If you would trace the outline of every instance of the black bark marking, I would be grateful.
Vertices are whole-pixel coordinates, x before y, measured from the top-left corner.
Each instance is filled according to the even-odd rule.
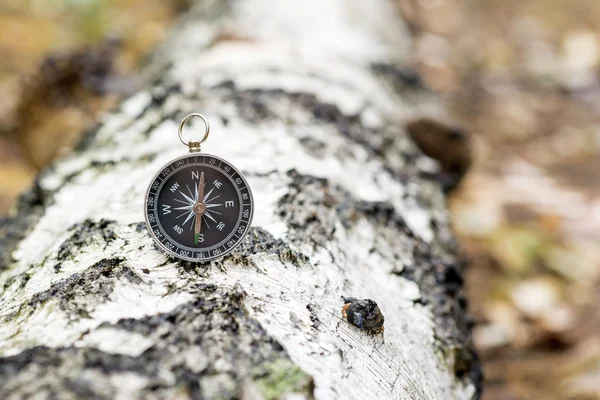
[[[97,222],[88,219],[81,223],[77,224],[69,229],[74,232],[69,238],[62,243],[58,251],[57,260],[62,261],[72,259],[80,251],[82,247],[91,245],[96,240],[101,241],[107,244],[117,238],[115,230],[117,222],[103,219]]]
[[[250,256],[263,253],[272,254],[276,254],[282,262],[290,262],[297,266],[307,263],[309,261],[308,257],[300,252],[291,249],[289,245],[280,239],[276,239],[267,231],[259,227],[251,227],[246,236],[241,243],[230,255],[226,256],[226,259],[231,259],[244,265],[248,265]]]
[[[20,311],[33,312],[39,304],[43,304],[50,300],[58,300],[60,308],[67,313],[85,317],[89,310],[90,306],[106,301],[114,289],[114,285],[118,278],[123,277],[135,284],[143,283],[141,279],[132,269],[123,265],[125,258],[110,258],[100,260],[83,272],[73,274],[64,280],[54,284],[47,290],[37,293],[26,303],[22,305]]]
[[[318,329],[318,328],[321,324],[321,322],[317,315],[316,311],[317,305],[309,303],[306,307],[309,312],[309,317],[311,321],[311,325],[314,329]]]
[[[150,357],[143,356],[137,357],[103,352],[94,348],[63,347],[54,349],[43,346],[37,346],[28,349],[15,356],[0,358],[0,397],[5,398],[12,396],[26,397],[40,396],[44,398],[63,398],[67,395],[71,395],[75,398],[112,399],[119,390],[110,380],[111,375],[127,372],[135,373],[149,380],[150,384],[143,388],[136,398],[145,398],[152,395],[161,398],[161,389],[178,386],[192,398],[197,399],[201,398],[201,393],[196,380],[189,378],[195,374],[180,365],[174,371],[175,382],[172,386],[160,376],[160,370],[163,366]],[[93,373],[93,380],[87,377],[85,372]]]
[[[52,194],[42,188],[40,184],[41,179],[45,176],[45,172],[38,176],[29,190],[28,190],[19,197],[16,208],[10,217],[0,217],[0,272],[8,268],[12,260],[11,255],[17,245],[35,225],[43,214],[45,209],[52,201]]]
[[[466,267],[465,263],[457,263],[446,262],[434,256],[427,250],[427,246],[422,245],[413,247],[414,265],[406,266],[397,274],[405,278],[416,282],[420,289],[422,295],[421,302],[432,310],[436,321],[435,330],[436,336],[441,343],[441,349],[445,355],[447,360],[458,378],[468,377],[475,385],[477,389],[477,397],[481,395],[482,377],[482,368],[471,337],[472,320],[468,312],[468,303],[463,288],[463,272]]]
[[[378,75],[387,80],[395,90],[396,92],[406,94],[407,90],[431,93],[430,89],[428,89],[416,70],[403,66],[381,63],[375,63],[371,65],[371,69]]]
[[[318,140],[311,137],[303,137],[299,139],[300,144],[307,150],[309,154],[313,155],[316,158],[323,158],[325,154],[325,150],[326,144],[323,142]]]
[[[332,239],[335,232],[335,223],[338,219],[336,207],[341,201],[343,194],[338,188],[332,187],[326,179],[318,178],[313,176],[300,174],[294,170],[290,170],[287,175],[293,179],[289,186],[289,191],[279,200],[277,210],[278,215],[285,220],[286,224],[291,228],[287,238],[293,242],[300,243],[308,242],[311,244],[323,247]]]
[[[331,185],[327,179],[301,174],[294,170],[290,170],[287,174],[293,179],[289,186],[289,191],[279,200],[277,211],[291,229],[288,238],[293,241],[299,243],[308,242],[315,245],[324,246],[333,239],[336,230],[335,223],[340,223],[346,228],[351,228],[361,216],[367,217],[379,227],[387,227],[403,233],[402,237],[414,238],[414,234],[408,227],[403,218],[396,213],[392,205],[387,202],[373,202],[357,201],[344,189],[336,185]]]
[[[415,237],[413,232],[409,229],[403,217],[396,213],[392,204],[388,202],[376,202],[360,201],[356,207],[359,212],[375,221],[381,226],[392,227],[402,232],[411,238]]]
[[[348,115],[343,113],[337,105],[320,101],[314,94],[303,92],[288,92],[281,89],[237,89],[233,81],[226,81],[212,88],[216,93],[222,95],[223,101],[233,103],[237,110],[237,116],[251,123],[257,124],[269,120],[281,120],[281,107],[306,110],[313,123],[319,123],[333,126],[336,130],[349,139],[365,148],[371,157],[382,156],[385,160],[387,152],[400,152],[396,142],[403,130],[392,127],[388,129],[374,129],[368,128],[363,125],[359,114]],[[307,146],[307,150],[312,153],[319,148],[319,144],[301,137],[299,139],[301,144]],[[404,176],[409,171],[392,171],[395,176]]]

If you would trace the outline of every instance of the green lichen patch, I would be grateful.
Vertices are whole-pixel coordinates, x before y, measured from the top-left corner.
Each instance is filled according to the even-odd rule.
[[[301,393],[310,398],[314,397],[312,395],[314,388],[314,382],[311,376],[307,374],[290,360],[282,358],[264,364],[253,371],[252,375],[255,382],[266,400],[273,400],[282,398],[284,395],[294,393]]]

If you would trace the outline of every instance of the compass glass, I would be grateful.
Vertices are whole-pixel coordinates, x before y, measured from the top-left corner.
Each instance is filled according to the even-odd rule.
[[[146,200],[146,218],[151,235],[162,249],[175,256],[192,261],[209,261],[227,254],[240,244],[250,225],[253,214],[253,201],[249,186],[241,173],[226,161],[215,156],[202,153],[187,155],[172,161],[161,169],[150,184]]]

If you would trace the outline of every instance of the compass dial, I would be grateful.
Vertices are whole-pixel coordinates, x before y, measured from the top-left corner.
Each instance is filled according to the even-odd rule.
[[[247,182],[241,173],[225,160],[212,155],[202,153],[188,155],[175,159],[161,169],[151,183],[147,193],[145,212],[149,231],[159,246],[167,252],[179,258],[191,261],[206,262],[227,254],[240,244],[250,226],[253,214],[253,198]]]

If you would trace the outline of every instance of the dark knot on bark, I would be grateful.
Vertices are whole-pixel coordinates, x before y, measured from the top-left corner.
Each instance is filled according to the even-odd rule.
[[[348,322],[370,333],[375,334],[382,333],[384,330],[384,317],[375,301],[368,299],[358,299],[351,297],[342,297],[345,304],[342,308],[342,316],[347,319]]]

